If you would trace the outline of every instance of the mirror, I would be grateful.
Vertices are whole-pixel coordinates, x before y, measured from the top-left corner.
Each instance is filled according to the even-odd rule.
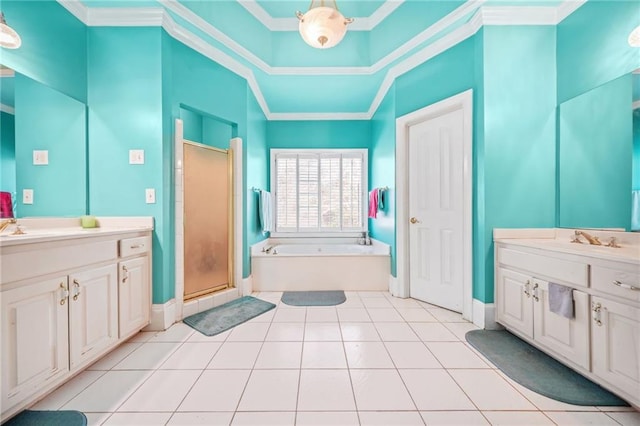
[[[2,67],[0,82],[1,117],[0,128],[1,141],[0,162],[2,169],[0,176],[0,191],[11,194],[14,217],[53,216],[76,217],[87,213],[87,162],[86,125],[87,118],[86,105],[49,87],[6,67]],[[25,194],[25,190],[32,190],[32,198]]]
[[[633,79],[638,75],[634,72],[618,78],[562,103],[559,108],[558,189],[559,226],[571,228],[618,228],[631,229],[632,215],[632,184],[637,190],[637,176],[640,165],[634,152]]]

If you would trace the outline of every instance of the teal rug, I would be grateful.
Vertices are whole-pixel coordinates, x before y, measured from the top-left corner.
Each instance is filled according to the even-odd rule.
[[[293,306],[334,306],[346,302],[346,297],[344,291],[338,291],[287,291],[283,293],[281,300],[285,304]]]
[[[37,411],[25,410],[5,423],[3,426],[87,426],[87,418],[82,412],[76,411]]]
[[[507,331],[474,330],[466,333],[466,340],[494,364],[511,379],[533,391],[553,399],[567,403],[582,406],[629,406],[625,401],[561,363]]]
[[[245,322],[274,308],[277,305],[249,296],[245,296],[214,308],[192,315],[183,319],[183,322],[205,335],[209,336],[213,336],[223,332]]]

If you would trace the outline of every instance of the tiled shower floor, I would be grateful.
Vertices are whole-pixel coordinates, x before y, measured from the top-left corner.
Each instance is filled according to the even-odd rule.
[[[536,394],[511,381],[465,342],[464,333],[475,328],[458,314],[410,299],[397,299],[384,292],[347,293],[347,302],[336,307],[293,307],[278,303],[281,293],[258,293],[253,295],[277,304],[277,308],[223,334],[208,338],[179,322],[163,333],[142,332],[35,405],[33,409],[75,409],[86,413],[90,425],[353,425],[479,425],[494,424],[527,425],[640,425],[640,413],[628,408],[571,406]]]

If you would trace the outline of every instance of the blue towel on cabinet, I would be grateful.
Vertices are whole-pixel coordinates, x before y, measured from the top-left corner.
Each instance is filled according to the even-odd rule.
[[[267,233],[272,231],[273,216],[272,209],[272,197],[270,192],[263,190],[261,190],[259,194],[259,217],[262,230],[263,234],[267,234]]]
[[[633,190],[632,193],[632,207],[631,228],[632,231],[640,231],[640,190]]]
[[[573,288],[549,282],[548,287],[549,288],[548,295],[548,302],[550,311],[566,318],[571,319],[575,316],[574,310],[573,297]]]

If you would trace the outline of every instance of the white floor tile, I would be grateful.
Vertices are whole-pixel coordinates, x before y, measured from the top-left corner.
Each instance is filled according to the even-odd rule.
[[[456,312],[450,311],[446,309],[431,309],[429,312],[437,319],[441,322],[468,322],[463,319],[461,314]]]
[[[439,323],[413,322],[409,324],[414,331],[422,341],[460,341],[457,337],[443,325]]]
[[[347,411],[351,410],[355,411],[355,404],[348,370],[301,370],[300,384],[297,409],[300,411]]]
[[[226,341],[232,330],[230,329],[218,334],[211,336],[207,336],[197,331],[190,336],[187,342],[222,342]]]
[[[370,297],[368,298],[363,298],[362,301],[364,305],[367,309],[372,308],[393,308],[393,306],[386,297]]]
[[[299,371],[295,370],[254,370],[252,373],[238,407],[238,411],[295,411],[297,398]]]
[[[399,313],[403,318],[406,322],[437,322],[437,319],[431,315],[428,311],[420,307],[415,308],[396,308]]]
[[[109,370],[116,365],[131,353],[142,345],[142,343],[132,343],[126,342],[119,346],[115,349],[90,366],[87,370]]]
[[[345,342],[344,345],[349,368],[355,369],[366,368],[395,368],[386,349],[382,342]]]
[[[635,411],[633,412],[611,412],[605,413],[609,416],[615,420],[619,423],[624,426],[640,426],[640,412]]]
[[[473,370],[461,369],[448,370],[455,380],[474,403],[481,410],[515,410],[519,411],[536,410],[536,408],[509,384],[496,372],[490,369],[477,369]]]
[[[492,368],[484,362],[462,342],[427,342],[425,343],[428,348],[445,368]]]
[[[319,308],[308,308],[307,310],[306,323],[329,322],[337,322],[338,320],[336,308]]]
[[[201,372],[197,370],[158,370],[123,403],[118,409],[119,412],[158,412],[175,411],[185,396],[199,377]]]
[[[347,365],[342,342],[304,342],[302,358],[302,368],[325,368],[332,369],[347,368]]]
[[[337,308],[364,308],[364,304],[360,298],[356,296],[351,298],[347,295],[347,300],[343,303],[339,305],[337,305]]]
[[[372,322],[342,322],[340,325],[342,337],[345,342],[350,341],[380,341],[381,339],[376,328]]]
[[[406,410],[410,411],[417,410],[399,375],[396,370],[383,370],[363,369],[361,370],[350,370],[355,397],[358,410],[367,411],[371,411]]]
[[[237,412],[234,417],[231,425],[252,426],[286,426],[295,424],[295,412]]]
[[[127,340],[127,343],[142,343],[146,342],[156,334],[156,332],[148,331],[141,331],[136,334]]]
[[[99,426],[103,424],[112,414],[113,413],[84,413],[86,418],[87,418],[87,426]]]
[[[418,308],[422,309],[421,305],[415,300],[410,298],[389,297],[388,299],[389,301],[394,307],[399,308]]]
[[[299,411],[297,414],[296,423],[297,426],[325,426],[329,425],[342,426],[359,426],[358,415],[356,412],[303,412]]]
[[[389,294],[388,292],[384,291],[358,291],[357,293],[358,295],[362,300],[370,298],[375,298],[384,297],[386,298]]]
[[[234,413],[232,412],[203,412],[197,413],[175,412],[167,424],[169,426],[193,426],[197,425],[206,426],[226,426],[230,424]]]
[[[468,322],[449,322],[442,324],[462,341],[466,341],[465,335],[468,331],[477,330],[480,328],[472,323]]]
[[[553,422],[541,412],[537,411],[526,411],[522,412],[516,411],[484,411],[483,414],[489,421],[491,425],[505,425],[514,426],[519,425],[523,426],[538,425],[553,425]]]
[[[338,308],[337,311],[339,320],[341,323],[348,322],[371,322],[371,319],[368,314],[366,309],[362,308]]]
[[[438,368],[443,368],[437,360],[429,350],[428,350],[423,342],[386,342],[385,345],[396,368],[419,368],[423,369]]]
[[[308,323],[305,325],[304,338],[305,341],[342,341],[341,335],[340,324],[336,322],[334,323]]]
[[[440,426],[472,426],[489,425],[489,424],[483,415],[478,411],[426,411],[421,413],[424,420],[427,425]]]
[[[360,421],[362,426],[387,426],[391,425],[398,426],[404,426],[425,425],[420,415],[417,411],[401,412],[390,412],[360,411],[359,413]]]
[[[195,383],[180,405],[177,411],[184,412],[205,412],[222,411],[231,412],[235,411],[250,374],[250,370],[205,370]]]
[[[273,319],[276,311],[277,310],[273,309],[269,311],[268,311],[257,316],[249,320],[248,322],[272,322]]]
[[[245,323],[235,327],[227,338],[226,342],[263,342],[269,328],[270,323]]]
[[[183,323],[176,323],[168,329],[164,331],[158,332],[147,341],[152,342],[182,342],[187,340],[195,331],[194,329],[187,325]]]
[[[187,342],[182,344],[161,366],[160,369],[191,370],[203,370],[209,363],[222,344],[218,342],[206,343],[193,343]]]
[[[418,341],[420,340],[416,334],[406,322],[401,322],[393,323],[375,323],[375,326],[384,342],[391,342],[395,341],[399,342]]]
[[[88,370],[81,373],[77,376],[57,389],[52,393],[31,407],[29,409],[38,410],[57,410],[76,396],[99,378],[106,372],[102,371],[88,371]]]
[[[392,308],[372,308],[367,310],[367,311],[373,322],[402,322],[404,321],[396,309]]]
[[[302,341],[304,337],[305,323],[272,323],[267,334],[266,341]]]
[[[399,370],[402,378],[419,410],[472,410],[477,409],[463,391],[444,369],[423,369],[419,370]]]
[[[302,308],[293,308],[287,309],[279,308],[275,311],[273,322],[305,322],[306,316],[306,309]]]
[[[103,424],[109,426],[156,426],[165,424],[171,416],[171,413],[167,412],[168,413],[115,413],[108,418]]]
[[[127,356],[120,362],[113,367],[113,370],[153,370],[159,368],[160,366],[181,344],[177,342],[173,343],[168,343],[146,342]]]
[[[65,410],[76,410],[84,412],[114,412],[153,372],[147,371],[137,370],[139,371],[110,371],[106,373],[94,382],[74,398],[61,408]]]
[[[544,412],[553,422],[559,426],[588,425],[595,425],[599,426],[614,425],[619,426],[619,424],[612,418],[608,416],[608,414],[600,412]]]
[[[261,347],[263,343],[257,342],[225,342],[215,355],[207,367],[209,369],[251,369],[254,365]]]
[[[258,357],[254,368],[259,369],[299,369],[301,364],[302,346],[302,342],[265,342],[263,345]]]

